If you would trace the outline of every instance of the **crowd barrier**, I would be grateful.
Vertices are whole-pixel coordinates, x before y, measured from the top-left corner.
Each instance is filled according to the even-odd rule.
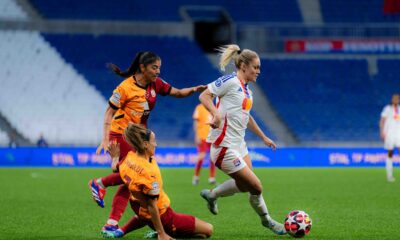
[[[282,148],[275,151],[267,148],[249,148],[249,152],[255,167],[367,167],[384,166],[385,160],[387,155],[385,150],[381,148]],[[110,157],[106,154],[95,155],[95,148],[0,148],[0,167],[109,167],[111,162]],[[194,166],[196,159],[196,148],[159,147],[156,151],[156,158],[160,167],[189,167]],[[400,165],[400,157],[396,154],[393,160],[394,165]],[[205,165],[209,165],[209,161],[205,161]]]

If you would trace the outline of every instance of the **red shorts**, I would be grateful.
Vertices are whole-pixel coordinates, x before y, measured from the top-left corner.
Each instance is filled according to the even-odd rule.
[[[182,238],[194,236],[195,226],[195,217],[190,215],[183,214],[174,212],[172,208],[168,207],[167,211],[160,216],[161,221],[165,231],[167,234],[175,238]],[[130,200],[131,207],[138,217],[139,215],[139,210],[140,206],[138,202]],[[146,220],[148,226],[154,229],[153,225],[151,220]]]
[[[204,152],[206,153],[210,151],[210,149],[211,143],[206,142],[206,140],[201,140],[201,141],[197,146],[197,151],[200,152]]]
[[[110,142],[113,141],[117,141],[120,145],[120,156],[119,161],[121,162],[125,157],[128,153],[130,151],[135,151],[135,149],[128,144],[124,138],[123,135],[115,132],[110,131],[109,136]]]

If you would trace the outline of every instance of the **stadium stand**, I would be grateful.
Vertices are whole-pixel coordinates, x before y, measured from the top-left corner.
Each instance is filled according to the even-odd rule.
[[[101,138],[101,122],[106,102],[94,87],[89,85],[87,81],[75,71],[71,65],[67,64],[49,43],[45,41],[38,32],[25,31],[0,31],[0,59],[6,59],[0,66],[0,85],[8,91],[3,91],[0,97],[2,115],[6,117],[20,133],[33,142],[37,139],[40,133],[44,133],[51,145],[66,144],[89,145],[97,144]]]
[[[1,130],[0,131],[0,147],[3,147],[8,146],[9,142],[9,138],[6,132],[5,132]]]
[[[121,0],[108,1],[108,0],[89,1],[67,0],[50,1],[44,0],[29,0],[32,4],[45,18],[56,19],[113,20],[150,21],[183,21],[179,13],[180,6],[190,5],[203,6],[220,6],[226,9],[233,19],[237,22],[302,22],[300,11],[296,1],[290,0],[271,0],[267,1],[259,0],[254,0],[249,2],[220,0],[205,0],[201,1],[195,0],[188,1],[182,0],[147,2],[143,1],[138,4],[133,4],[129,1]],[[243,4],[249,9],[242,12]]]
[[[371,94],[374,90],[374,85],[368,74],[366,60],[297,60],[289,59],[285,60],[270,59],[262,61],[265,74],[261,75],[259,83],[284,121],[301,141],[368,141],[377,139],[377,123],[382,106],[382,102],[377,102],[376,98],[379,90],[375,90],[376,95]],[[379,83],[381,89],[390,89],[387,84]],[[385,95],[386,100],[391,95]]]
[[[0,3],[0,19],[17,20],[27,20],[28,18],[27,14],[18,6],[14,0],[1,0]]]
[[[323,16],[325,22],[330,23],[374,23],[397,22],[400,20],[400,15],[388,15],[384,14],[384,0],[370,0],[366,1],[352,0],[320,0],[321,9]]]

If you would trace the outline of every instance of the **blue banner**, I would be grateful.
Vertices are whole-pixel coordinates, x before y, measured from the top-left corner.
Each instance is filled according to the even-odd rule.
[[[267,148],[249,148],[249,152],[254,166],[257,167],[365,167],[384,166],[387,155],[386,151],[381,148],[283,148],[273,151]],[[95,148],[0,148],[0,166],[5,167],[65,167],[110,167],[111,161],[110,157],[104,154],[98,155],[95,154]],[[160,166],[169,167],[190,167],[194,166],[197,160],[196,148],[165,148],[159,147],[156,151],[156,158]],[[394,155],[393,160],[394,165],[400,165],[400,159],[398,155]],[[209,164],[209,160],[205,160],[205,165]]]

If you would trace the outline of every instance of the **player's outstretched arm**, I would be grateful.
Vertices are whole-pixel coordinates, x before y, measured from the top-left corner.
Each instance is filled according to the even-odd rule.
[[[183,98],[191,95],[196,92],[203,92],[208,87],[205,85],[198,85],[198,86],[187,88],[178,89],[173,87],[171,89],[170,95],[177,98]]]
[[[250,115],[249,121],[247,126],[250,130],[263,140],[264,144],[270,147],[274,150],[276,149],[276,145],[275,142],[265,135],[264,133],[258,125],[254,118]]]

